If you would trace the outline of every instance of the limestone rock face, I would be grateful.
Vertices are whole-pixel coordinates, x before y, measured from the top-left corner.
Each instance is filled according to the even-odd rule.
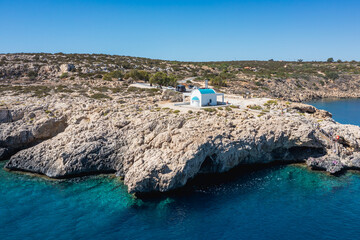
[[[42,141],[50,138],[61,132],[65,129],[67,125],[66,121],[66,117],[54,117],[50,118],[43,110],[37,111],[43,113],[37,115],[39,116],[37,120],[32,120],[28,118],[24,118],[24,111],[16,110],[6,110],[7,114],[2,115],[7,116],[0,126],[0,150],[0,160],[6,159],[8,157],[12,154],[20,150],[34,145]]]
[[[19,110],[12,110],[4,109],[0,109],[0,123],[4,123],[17,121],[21,119],[24,115],[23,111]]]
[[[316,112],[316,108],[310,105],[299,103],[292,103],[290,107],[294,109],[300,110],[301,112],[306,113],[304,112],[309,113],[314,113]]]
[[[307,161],[306,160],[308,166],[309,166],[313,169],[325,170],[330,173],[333,174],[340,172],[342,169],[343,171],[344,166],[337,155],[333,154],[335,155],[330,155],[325,157],[315,158],[310,157]]]
[[[323,110],[316,109],[316,113],[315,111],[314,116],[321,119],[332,118],[332,114],[330,112]]]
[[[44,174],[55,179],[93,173],[110,172],[122,177],[130,193],[140,193],[156,191],[163,192],[181,187],[198,174],[224,172],[243,164],[259,164],[277,161],[292,162],[306,161],[311,167],[325,169],[333,174],[347,167],[359,168],[360,164],[359,156],[360,142],[360,127],[339,124],[329,118],[321,119],[314,117],[317,110],[311,115],[288,112],[285,116],[273,111],[264,115],[252,114],[250,110],[242,111],[236,108],[230,111],[220,110],[215,114],[202,111],[195,113],[177,113],[164,109],[158,111],[137,109],[134,104],[122,105],[116,104],[116,100],[98,101],[83,97],[64,99],[59,99],[49,96],[46,100],[46,104],[27,99],[27,105],[10,108],[9,112],[23,112],[17,121],[7,121],[0,124],[0,157],[11,156],[5,167],[11,170],[20,170]],[[337,143],[337,153],[334,153],[334,145],[333,138],[337,134],[344,138],[343,143]],[[143,105],[150,104],[151,100],[146,100]]]
[[[70,72],[74,70],[75,70],[75,66],[72,64],[63,64],[61,65],[60,66],[60,71],[61,73]]]
[[[4,123],[12,121],[11,120],[10,113],[8,109],[0,109],[0,123]]]

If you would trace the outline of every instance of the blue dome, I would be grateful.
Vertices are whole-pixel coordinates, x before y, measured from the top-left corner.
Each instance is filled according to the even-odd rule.
[[[194,101],[199,101],[199,98],[196,96],[191,99]]]

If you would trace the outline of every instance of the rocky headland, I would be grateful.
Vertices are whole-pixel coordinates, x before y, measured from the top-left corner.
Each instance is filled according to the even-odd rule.
[[[0,160],[8,160],[5,169],[43,174],[52,178],[63,178],[100,173],[113,173],[124,181],[130,193],[165,192],[182,187],[199,174],[220,173],[245,165],[279,162],[287,163],[304,162],[313,169],[325,170],[334,175],[346,169],[360,169],[360,127],[340,124],[332,119],[330,113],[296,102],[315,98],[338,97],[360,97],[360,68],[358,62],[320,63],[252,61],[195,63],[167,61],[120,56],[85,54],[4,54],[0,56]],[[134,81],[147,82],[156,72],[162,72],[171,79],[183,80],[183,84],[202,86],[205,78],[210,79],[210,83],[218,91],[224,92],[229,105],[215,108],[192,109],[174,106],[173,102],[181,101],[183,97],[173,91],[154,88],[138,88],[131,85]]]
[[[240,165],[271,163],[280,161],[285,163],[306,162],[312,169],[322,169],[334,174],[346,169],[360,168],[360,127],[340,124],[331,119],[331,114],[308,105],[278,100],[259,99],[259,104],[245,109],[235,104],[224,107],[199,109],[179,108],[169,107],[169,92],[156,89],[137,89],[129,86],[123,81],[111,82],[104,86],[102,81],[95,81],[79,87],[79,83],[64,80],[61,85],[34,85],[23,85],[21,90],[8,86],[0,97],[0,159],[8,160],[5,169],[43,174],[52,178],[64,178],[97,173],[113,173],[122,178],[130,193],[165,192],[184,186],[188,181],[200,174],[225,172]],[[340,140],[334,141],[336,136],[341,136]]]

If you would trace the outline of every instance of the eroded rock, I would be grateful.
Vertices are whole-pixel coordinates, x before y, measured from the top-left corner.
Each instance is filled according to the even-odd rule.
[[[296,112],[283,115],[267,112],[264,116],[234,108],[232,111],[218,110],[218,115],[201,111],[197,113],[174,113],[165,109],[157,111],[145,107],[153,103],[148,99],[143,101],[143,111],[130,104],[122,106],[116,104],[116,100],[96,101],[81,97],[58,100],[52,96],[45,105],[38,105],[34,102],[22,107],[25,117],[17,121],[0,124],[0,154],[13,154],[6,166],[9,170],[21,170],[44,174],[55,179],[93,173],[113,172],[122,177],[130,193],[158,191],[165,192],[184,186],[188,181],[200,173],[226,172],[236,166],[244,164],[268,163],[276,161],[282,161],[290,163],[308,160],[310,166],[336,173],[343,168],[360,165],[357,155],[360,144],[360,127],[339,124],[330,119],[319,120],[312,114],[304,116]],[[334,143],[330,136],[341,135],[347,144],[338,144],[340,155],[333,155]],[[34,113],[34,118],[30,113]]]

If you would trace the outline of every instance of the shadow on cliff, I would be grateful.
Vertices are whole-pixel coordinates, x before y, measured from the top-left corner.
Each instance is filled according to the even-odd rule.
[[[287,149],[282,148],[280,149],[275,149],[271,154],[273,159],[280,159],[282,160],[277,160],[267,163],[261,163],[241,164],[226,172],[219,173],[220,166],[218,166],[216,161],[213,160],[214,158],[210,156],[205,158],[197,175],[193,179],[189,179],[186,185],[183,187],[163,193],[156,192],[144,193],[137,193],[136,196],[144,201],[158,201],[170,197],[175,197],[184,196],[192,194],[200,189],[204,189],[219,185],[232,183],[246,176],[259,171],[266,175],[266,171],[261,171],[269,168],[280,167],[284,165],[299,163],[303,163],[310,157],[317,157],[324,156],[326,153],[325,149],[321,148],[307,147],[294,147]]]
[[[20,134],[13,136],[8,137],[4,140],[0,140],[0,161],[7,160],[9,159],[18,152],[25,149],[33,147],[45,141],[55,137],[59,134],[65,131],[68,126],[67,118],[65,117],[58,120],[54,119],[50,119],[35,129],[20,132]]]

